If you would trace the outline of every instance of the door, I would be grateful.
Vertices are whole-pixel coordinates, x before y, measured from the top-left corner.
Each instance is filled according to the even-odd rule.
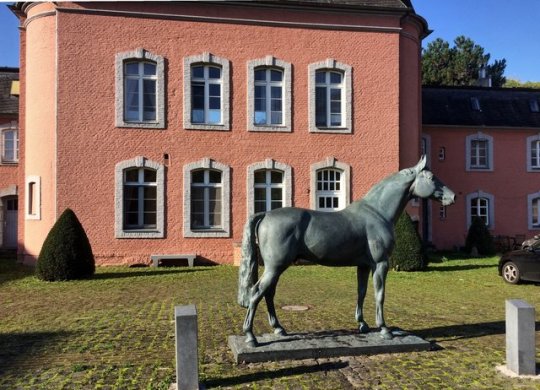
[[[3,247],[6,248],[12,249],[17,247],[17,229],[18,207],[18,200],[16,196],[12,198],[8,198],[4,200],[4,228]]]

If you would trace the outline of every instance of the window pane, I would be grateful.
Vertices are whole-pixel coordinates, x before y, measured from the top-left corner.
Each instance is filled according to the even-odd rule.
[[[282,81],[282,72],[277,70],[271,70],[270,73],[271,76],[270,77],[271,81],[277,82]]]
[[[278,171],[272,171],[271,174],[271,183],[282,183],[283,181],[283,176],[282,172]]]
[[[261,86],[257,85],[256,87],[255,85],[255,98],[265,98],[266,96],[266,88],[265,86]]]
[[[282,189],[280,188],[272,188],[271,191],[271,200],[274,201],[281,201],[282,199]]]
[[[341,126],[341,114],[332,114],[331,117],[331,126]]]
[[[340,84],[342,79],[342,77],[341,73],[331,72],[330,75],[330,82],[333,84]]]
[[[204,84],[200,83],[192,83],[192,108],[195,109],[204,109]]]
[[[139,64],[140,63],[136,62],[125,63],[125,74],[130,75],[138,75],[139,71]]]
[[[264,170],[259,170],[254,172],[254,182],[257,183],[266,183],[266,171]]]
[[[337,197],[333,197],[333,208],[339,208],[339,201]]]
[[[192,183],[204,183],[204,170],[198,170],[196,171],[192,171]]]
[[[144,215],[144,227],[149,228],[155,227],[156,226],[157,214],[154,212],[145,212]]]
[[[276,202],[272,201],[271,204],[271,208],[272,210],[275,209],[283,207],[282,202]]]
[[[222,107],[220,107],[221,99],[218,97],[210,97],[209,100],[209,109],[218,110]]]
[[[271,99],[271,110],[273,111],[277,111],[281,112],[282,110],[282,100],[280,99]]]
[[[219,171],[215,171],[211,170],[210,172],[209,170],[209,182],[212,183],[221,183],[221,172]]]
[[[276,99],[281,99],[282,97],[282,88],[280,87],[271,87],[271,98]]]
[[[255,115],[254,122],[256,125],[265,124],[266,124],[267,120],[266,112],[264,111],[255,111]]]
[[[278,125],[283,123],[282,113],[280,112],[272,112],[271,115],[271,124]]]
[[[204,67],[202,66],[195,66],[193,67],[192,68],[192,77],[195,78],[204,78]]]
[[[144,186],[143,189],[144,187],[143,193],[144,191],[144,199],[147,200],[153,200],[157,199],[157,187],[155,186]]]
[[[316,90],[316,103],[315,101],[316,107],[316,126],[327,126],[327,117],[326,119],[327,112],[326,89],[325,87],[317,87]]]
[[[264,188],[255,188],[254,195],[255,193],[255,201],[266,201],[266,189]]]
[[[221,123],[221,111],[219,110],[209,110],[208,115],[208,123],[215,124],[217,124]]]
[[[130,226],[137,226],[138,224],[138,214],[134,212],[129,212],[125,213],[125,225]]]
[[[156,182],[156,179],[157,171],[150,169],[145,169],[144,172],[144,182]]]
[[[319,206],[317,207],[321,208],[325,208],[325,204],[324,199],[325,201],[324,197],[320,197],[319,200]]]
[[[267,211],[266,208],[266,202],[264,201],[256,201],[255,204],[255,213]]]
[[[336,101],[341,101],[341,89],[335,88],[331,88],[330,90],[331,100]]]
[[[154,64],[148,63],[144,63],[144,75],[156,75],[156,65]]]
[[[220,227],[221,225],[221,213],[211,213],[209,216],[209,222],[210,226],[215,227]]]
[[[221,95],[221,86],[218,84],[209,84],[209,96],[216,97],[220,97]]]
[[[317,71],[316,74],[316,83],[325,83],[326,81],[326,72],[324,71]]]
[[[136,169],[132,169],[126,170],[124,172],[125,176],[124,181],[127,182],[138,182],[138,173],[139,169],[137,167]]]
[[[204,123],[204,111],[202,110],[192,110],[192,122],[195,123]]]
[[[258,81],[265,81],[266,79],[266,70],[264,69],[258,69],[260,70],[255,70],[255,80]]]
[[[262,98],[256,98],[255,101],[255,110],[258,111],[265,111],[266,109],[266,99]]]
[[[221,69],[217,67],[209,67],[208,76],[211,79],[220,79],[221,77]]]

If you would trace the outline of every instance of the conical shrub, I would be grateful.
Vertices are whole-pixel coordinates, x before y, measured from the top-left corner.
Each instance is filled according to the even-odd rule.
[[[38,258],[36,271],[36,275],[39,279],[50,281],[70,280],[90,278],[95,273],[95,262],[91,247],[87,236],[80,222],[73,211],[68,208],[62,214],[51,229],[45,240]]]
[[[421,239],[409,215],[405,212],[403,212],[395,224],[395,246],[390,258],[390,267],[395,270],[400,271],[416,271],[424,269],[427,265],[427,258],[425,255]]]
[[[492,236],[489,232],[488,228],[482,219],[478,217],[474,217],[471,222],[466,239],[465,246],[465,251],[470,254],[475,246],[479,255],[489,256],[495,254],[495,247]]]

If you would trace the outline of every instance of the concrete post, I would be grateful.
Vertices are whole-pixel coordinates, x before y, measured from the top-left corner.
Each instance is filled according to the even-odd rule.
[[[196,309],[195,305],[189,305],[185,306],[175,306],[175,321],[176,327],[175,331],[176,349],[176,378],[177,390],[199,390],[198,373],[198,340],[197,317]]]
[[[515,299],[517,300],[506,300],[506,364],[508,369],[519,375],[536,375],[535,340],[535,308],[524,301]]]

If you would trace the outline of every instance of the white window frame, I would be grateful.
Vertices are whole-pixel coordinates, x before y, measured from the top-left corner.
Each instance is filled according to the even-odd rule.
[[[315,133],[319,132],[324,133],[352,133],[352,67],[346,64],[338,62],[330,58],[323,61],[308,65],[308,75],[309,79],[308,84],[309,120],[309,131]],[[338,127],[318,127],[316,124],[316,74],[319,71],[338,72],[342,74],[342,86],[343,86],[341,99],[342,105],[342,125]]]
[[[528,209],[528,230],[540,230],[540,192],[536,192],[528,195],[527,199]],[[534,208],[536,208],[537,217],[538,221],[535,224],[534,217]]]
[[[25,220],[41,220],[41,177],[36,175],[30,175],[25,177]]]
[[[184,100],[183,104],[184,128],[196,130],[219,130],[226,131],[230,130],[230,61],[224,58],[219,57],[207,52],[205,53],[184,58]],[[192,67],[198,65],[221,67],[221,124],[197,123],[192,123],[191,119],[192,105]]]
[[[165,168],[162,164],[149,160],[142,156],[139,156],[133,159],[120,162],[116,164],[115,169],[115,238],[121,239],[128,238],[165,238],[164,224],[165,204]],[[133,168],[149,168],[156,171],[156,185],[157,189],[156,194],[156,228],[146,229],[124,229],[124,170]]]
[[[324,169],[332,169],[341,171],[341,190],[340,199],[342,206],[340,209],[347,207],[350,203],[350,165],[336,160],[333,156],[328,158],[320,162],[311,165],[310,170],[310,208],[314,210],[319,210],[318,205],[318,197],[319,193],[317,190],[317,172]],[[320,210],[323,211],[330,211],[328,210]]]
[[[472,215],[471,211],[472,203],[475,199],[486,199],[488,211],[487,212],[488,226],[487,224],[488,229],[493,230],[495,227],[495,198],[492,194],[479,190],[479,191],[471,193],[466,196],[466,205],[467,227],[468,230],[472,222]]]
[[[283,172],[282,192],[283,198],[283,207],[288,207],[292,206],[292,169],[289,165],[270,159],[265,159],[267,160],[252,164],[247,167],[247,216],[252,215],[255,211],[254,197],[255,195],[255,187],[254,176],[256,171],[263,170],[268,170],[266,171],[274,170]]]
[[[16,121],[7,127],[0,127],[1,141],[2,148],[1,153],[1,164],[17,164],[19,161],[19,130]],[[6,134],[9,132],[14,132],[14,151],[13,149],[14,159],[8,159],[5,157],[6,153]]]
[[[480,171],[489,172],[494,170],[493,159],[493,137],[483,133],[479,132],[478,133],[470,135],[466,137],[466,171]],[[485,167],[480,166],[471,164],[471,159],[473,151],[473,141],[486,141],[486,148],[487,156],[486,160],[487,166]]]
[[[183,230],[183,236],[187,238],[192,237],[212,237],[216,238],[221,237],[230,237],[230,210],[231,206],[230,199],[230,167],[226,165],[208,158],[207,158],[185,165],[183,170],[184,190],[183,215],[184,219]],[[222,227],[214,229],[191,229],[191,190],[192,186],[191,179],[191,175],[192,171],[201,169],[221,171],[222,198],[221,202],[222,208]]]
[[[132,51],[117,53],[115,59],[115,86],[116,96],[115,101],[116,123],[116,127],[131,128],[164,129],[166,125],[165,110],[165,92],[164,57],[151,53],[142,48],[139,48]],[[125,121],[125,108],[126,104],[125,97],[125,82],[124,65],[128,62],[150,62],[156,64],[156,120],[148,121]]]
[[[264,58],[248,61],[247,68],[247,73],[247,127],[248,131],[261,131],[288,132],[292,132],[291,121],[291,109],[292,103],[291,99],[292,83],[292,65],[289,63],[269,55]],[[283,76],[281,81],[282,93],[282,123],[278,125],[276,124],[255,124],[254,118],[255,112],[255,86],[256,84],[254,75],[256,68],[274,69],[282,71]],[[269,88],[267,88],[267,93],[270,93]],[[268,98],[266,103],[269,104]]]
[[[527,164],[527,172],[540,172],[540,134],[527,137],[526,142]],[[533,149],[533,144],[537,144],[538,148],[535,153]],[[537,163],[535,166],[532,162],[533,157],[536,157]]]

